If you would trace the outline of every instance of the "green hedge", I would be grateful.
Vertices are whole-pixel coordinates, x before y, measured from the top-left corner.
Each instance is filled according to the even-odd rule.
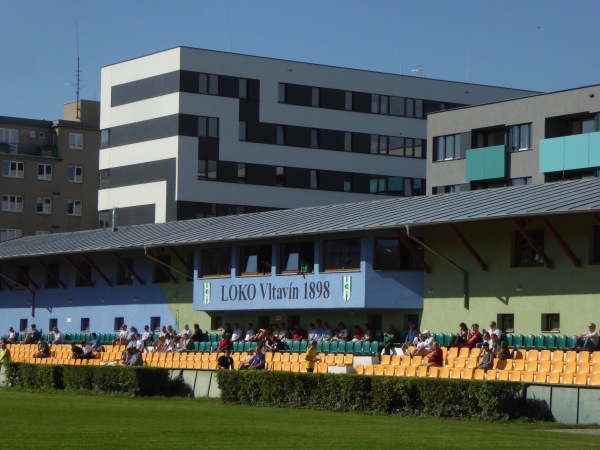
[[[114,366],[93,366],[49,365],[12,363],[5,366],[7,380],[9,386],[31,389],[84,390],[110,394],[130,396],[149,396],[158,395],[167,396],[188,394],[181,376],[171,380],[168,369],[157,368]]]
[[[523,399],[523,387],[521,383],[496,382],[473,380],[433,379],[414,377],[375,377],[334,374],[312,374],[280,372],[224,371],[216,371],[222,401],[226,402],[268,406],[310,408],[344,412],[352,411],[413,416],[421,415],[494,421],[503,419],[530,418],[541,420],[551,420],[538,406]]]

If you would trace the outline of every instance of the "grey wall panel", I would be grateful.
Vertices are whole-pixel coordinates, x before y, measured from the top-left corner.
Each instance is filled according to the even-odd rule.
[[[115,147],[165,138],[178,135],[179,131],[179,115],[175,114],[158,118],[129,124],[111,128],[111,147]]]
[[[180,83],[180,71],[176,71],[148,78],[119,85],[113,86],[111,90],[111,106],[118,106],[143,100],[173,93],[179,91]]]

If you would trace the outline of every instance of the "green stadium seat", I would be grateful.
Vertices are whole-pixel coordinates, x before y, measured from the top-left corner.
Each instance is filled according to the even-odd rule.
[[[284,348],[285,351],[292,351],[293,345],[293,340],[291,339],[284,339],[282,340],[283,342],[285,347]]]
[[[300,352],[306,352],[307,350],[308,345],[308,341],[307,340],[303,340],[300,344]]]
[[[317,344],[316,351],[317,353],[321,353],[323,348],[323,341],[319,340],[318,342],[317,340]]]
[[[566,345],[567,345],[566,349],[573,349],[575,346],[576,338],[577,340],[576,336],[568,336]]]
[[[544,347],[547,349],[552,349],[550,350],[556,349],[556,336],[552,335],[547,335],[545,336]]]
[[[560,335],[556,337],[556,348],[559,349],[564,350],[568,349],[567,344],[567,336],[563,335]]]
[[[354,343],[352,352],[355,354],[362,354],[363,352],[364,343],[362,341],[358,341]],[[369,347],[370,350],[370,343],[368,343]]]
[[[330,348],[329,352],[332,353],[337,353],[339,344],[339,341],[332,341],[330,344]]]
[[[330,350],[331,342],[329,341],[322,341],[322,352],[327,353],[328,353],[332,350]]]
[[[528,349],[536,347],[535,346],[535,337],[533,334],[529,334],[525,336],[524,335],[523,346]]]
[[[203,342],[194,342],[194,351],[198,352],[199,351],[204,351],[199,349],[204,347]]]
[[[456,335],[452,333],[449,333],[445,335],[443,346],[449,346]]]
[[[242,349],[240,350],[235,350],[238,351],[249,351],[252,347],[252,343],[251,341],[245,342],[242,341],[241,343]],[[238,346],[239,348],[239,345]]]
[[[254,350],[256,350],[258,345],[258,342],[254,341],[252,342],[251,343],[251,348]]]
[[[538,349],[542,349],[545,348],[545,336],[543,335],[538,335],[534,337],[534,344],[533,346]]]
[[[508,334],[504,334],[504,336],[506,339],[509,348],[514,346],[513,339],[514,335],[509,333]]]
[[[372,341],[371,344],[369,353],[373,355],[376,355],[379,351],[379,342],[377,339],[376,341]]]
[[[292,349],[290,349],[294,352],[298,352],[300,351],[300,347],[301,341],[293,341],[292,345]]]
[[[513,334],[513,347],[515,348],[519,348],[524,346],[524,340],[523,335],[519,334]]]
[[[244,351],[244,348],[245,344],[249,344],[249,342],[239,341],[235,341],[237,342],[233,342],[233,351],[238,352]]]
[[[219,334],[215,333],[211,333],[210,336],[210,342],[212,343],[217,342],[217,344],[220,340],[220,338]]]

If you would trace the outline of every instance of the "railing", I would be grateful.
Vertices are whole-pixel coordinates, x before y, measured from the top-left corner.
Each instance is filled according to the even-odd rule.
[[[23,155],[32,156],[41,156],[45,157],[58,158],[58,151],[57,147],[50,145],[17,144],[13,143],[0,143],[0,153],[5,154]]]

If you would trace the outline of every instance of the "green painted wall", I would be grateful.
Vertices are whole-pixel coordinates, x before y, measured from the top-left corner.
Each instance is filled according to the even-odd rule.
[[[470,303],[468,310],[463,307],[463,275],[460,270],[428,252],[425,256],[433,271],[425,277],[425,300],[421,328],[428,328],[437,332],[456,332],[459,322],[478,323],[486,329],[490,320],[497,320],[498,314],[514,314],[515,333],[528,334],[542,333],[542,314],[560,313],[560,334],[577,334],[585,331],[588,321],[600,322],[600,264],[591,264],[592,228],[596,223],[591,215],[563,215],[549,218],[550,223],[571,248],[583,265],[579,268],[575,267],[548,232],[544,232],[544,250],[554,264],[554,268],[536,267],[518,268],[512,267],[515,227],[509,219],[460,224],[458,228],[490,268],[484,272],[447,225],[426,228],[426,244],[465,269],[469,274]],[[532,218],[526,229],[544,229],[539,220]]]

